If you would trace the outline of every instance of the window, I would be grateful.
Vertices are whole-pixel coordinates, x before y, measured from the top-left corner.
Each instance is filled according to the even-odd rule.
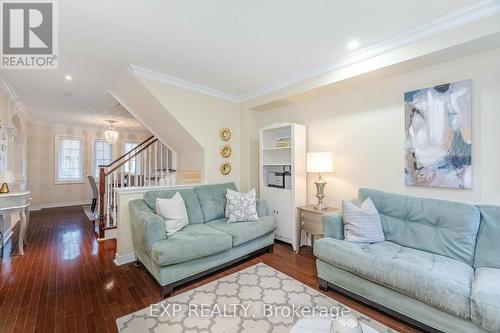
[[[127,162],[124,165],[124,172],[132,175],[136,175],[137,170],[139,166],[140,161],[138,159],[140,155],[136,157],[131,159]],[[129,142],[125,142],[124,145],[124,152],[127,153],[129,152],[133,149],[139,145],[137,143]]]
[[[60,183],[83,182],[83,139],[79,137],[56,136],[56,183]]]
[[[113,148],[112,144],[107,143],[104,139],[94,139],[93,142],[93,160],[94,158],[93,171],[94,176],[98,181],[99,177],[99,165],[105,165],[110,164],[113,160],[113,154],[112,152]]]

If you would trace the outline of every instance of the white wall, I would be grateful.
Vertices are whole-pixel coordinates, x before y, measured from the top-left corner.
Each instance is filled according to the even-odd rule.
[[[359,187],[369,187],[394,192],[429,197],[455,200],[473,203],[500,203],[500,48],[493,51],[389,77],[365,80],[361,78],[335,85],[295,101],[289,105],[265,112],[246,111],[255,119],[258,128],[274,122],[290,121],[307,125],[308,135],[308,151],[333,151],[335,173],[326,176],[328,204],[339,206],[341,199],[355,197]],[[473,79],[473,190],[405,187],[404,182],[404,145],[405,139],[403,94],[408,91],[464,79]],[[254,129],[242,140],[250,140],[248,160],[251,166],[246,176],[249,181],[248,187],[257,186],[258,163]],[[308,175],[308,202],[314,202],[315,189],[312,183],[316,176]]]
[[[29,156],[28,177],[28,187],[32,194],[32,203],[33,209],[55,206],[60,206],[86,203],[90,203],[91,199],[91,190],[86,178],[86,174],[91,174],[93,161],[91,146],[93,138],[104,138],[104,130],[66,127],[54,127],[31,123],[29,127],[28,156]],[[83,137],[84,141],[84,182],[76,184],[55,184],[55,139],[56,135],[63,135]],[[113,148],[113,153],[116,158],[125,152],[123,150],[123,145],[125,141],[135,142],[139,143],[148,137],[150,133],[143,131],[135,132],[118,130],[120,134],[119,139]]]
[[[203,183],[218,183],[234,181],[239,185],[241,170],[241,153],[240,148],[241,133],[240,124],[241,120],[240,113],[240,106],[236,103],[227,101],[150,79],[140,79],[171,115],[175,118],[203,149]],[[219,137],[219,130],[224,127],[230,128],[232,135],[231,139],[227,142],[232,148],[232,154],[229,160],[232,166],[232,172],[226,177],[219,172],[219,168],[224,160],[220,154],[220,149],[224,143]],[[188,163],[200,164],[200,155],[190,154],[183,155],[177,150],[180,156],[179,158],[180,164],[184,170],[191,170]],[[156,122],[164,120],[160,118]],[[164,123],[167,128],[168,123]]]

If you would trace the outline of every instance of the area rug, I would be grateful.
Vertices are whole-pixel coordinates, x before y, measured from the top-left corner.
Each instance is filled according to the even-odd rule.
[[[397,332],[376,321],[350,309],[333,299],[262,263],[260,263],[243,270],[181,294],[168,298],[164,301],[129,315],[117,319],[118,331],[127,333],[138,332],[220,332],[231,333],[250,332],[254,333],[279,332],[288,333],[299,320],[303,318],[353,316],[365,325],[381,333],[390,333]]]

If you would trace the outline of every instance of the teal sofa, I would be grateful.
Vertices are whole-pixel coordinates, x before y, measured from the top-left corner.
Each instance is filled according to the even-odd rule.
[[[257,200],[257,207],[260,220],[252,222],[227,223],[225,218],[226,194],[227,189],[237,190],[234,183],[204,185],[186,189],[154,191],[145,193],[143,199],[129,201],[133,244],[137,261],[141,263],[160,285],[162,297],[170,296],[174,287],[215,271],[262,251],[272,251],[274,242],[274,232],[276,228],[275,216],[268,216],[265,202]],[[167,238],[164,220],[156,214],[155,205],[157,198],[171,198],[176,192],[180,193],[185,202],[189,219],[189,224],[181,230]]]
[[[342,215],[338,214],[325,215],[323,219],[324,238],[315,242],[314,253],[317,259],[317,266],[320,288],[326,290],[330,287],[431,332],[469,333],[482,332],[500,332],[500,206],[475,206],[462,203],[428,199],[387,193],[369,189],[360,189],[358,198],[360,202],[371,197],[380,214],[386,241],[372,244],[347,242],[344,238]]]

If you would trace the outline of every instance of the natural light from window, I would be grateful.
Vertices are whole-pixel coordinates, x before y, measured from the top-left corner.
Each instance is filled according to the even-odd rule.
[[[134,157],[124,164],[124,172],[127,174],[136,175],[137,163],[138,162],[135,157]],[[129,142],[125,142],[124,145],[124,151],[125,153],[129,152],[133,149],[138,145],[137,143]]]
[[[97,139],[94,142],[94,176],[99,180],[99,165],[106,165],[111,163],[113,159],[113,145],[108,143],[105,140]]]
[[[83,181],[83,167],[82,148],[83,146],[81,138],[65,137],[58,137],[57,142],[58,152],[57,157],[58,159],[57,182],[76,182]]]

